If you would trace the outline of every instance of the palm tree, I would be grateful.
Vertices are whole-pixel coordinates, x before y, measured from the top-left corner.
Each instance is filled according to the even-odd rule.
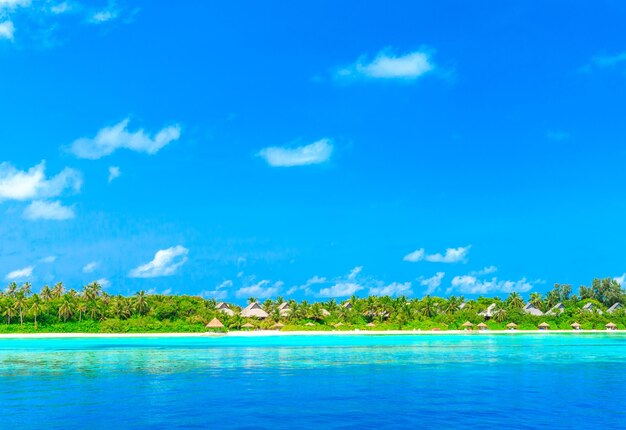
[[[257,299],[253,297],[249,297],[247,300],[248,304],[256,303],[258,301]]]
[[[82,321],[82,317],[87,311],[87,304],[85,300],[81,299],[79,299],[76,306],[76,310],[78,311],[79,315],[79,321]]]
[[[62,318],[64,322],[66,322],[68,318],[72,317],[73,315],[72,303],[69,297],[65,296],[64,296],[60,305],[58,311],[59,318]]]
[[[35,331],[37,328],[37,316],[45,309],[45,305],[44,304],[41,300],[39,295],[38,294],[34,294],[31,299],[31,303],[32,303],[29,309],[29,312],[33,315],[34,319]]]
[[[143,315],[147,313],[149,310],[149,304],[148,304],[146,296],[145,291],[142,290],[135,295],[134,305],[139,315]]]
[[[535,292],[534,292],[530,294],[530,298],[529,302],[533,305],[539,309],[541,309],[543,304],[542,302],[542,298],[541,293]]]
[[[40,295],[42,299],[46,301],[50,301],[52,298],[52,291],[48,285],[45,285],[41,290]]]
[[[31,293],[32,287],[32,286],[28,281],[21,286],[20,291],[26,296],[27,296]]]
[[[7,323],[11,325],[11,319],[16,316],[17,312],[17,310],[13,301],[11,300],[7,302],[6,307],[3,313],[3,316],[7,317]]]
[[[52,290],[52,297],[56,299],[60,299],[64,292],[64,286],[62,282],[60,282],[56,284],[55,285]]]
[[[14,296],[17,290],[18,290],[18,286],[17,283],[13,282],[11,282],[6,289],[7,295],[12,296]]]
[[[512,292],[509,296],[506,301],[509,307],[514,308],[521,308],[524,306],[524,302],[521,296],[516,292]]]
[[[20,318],[20,325],[23,325],[23,309],[26,303],[26,299],[25,295],[23,291],[19,291],[16,295],[15,304],[18,310]]]

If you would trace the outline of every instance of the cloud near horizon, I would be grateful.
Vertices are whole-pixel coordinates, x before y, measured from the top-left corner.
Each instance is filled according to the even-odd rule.
[[[429,278],[420,278],[420,285],[427,287],[423,295],[430,295],[437,291],[440,286],[445,275],[445,272],[437,272],[435,275]]]
[[[394,80],[413,81],[426,74],[433,71],[436,67],[431,58],[432,51],[426,50],[419,50],[400,55],[395,54],[388,48],[378,53],[372,61],[366,61],[366,57],[362,56],[352,65],[338,69],[334,75],[335,79],[344,81],[355,80]]]
[[[5,279],[9,281],[20,281],[28,279],[33,276],[32,275],[34,270],[34,266],[29,266],[24,268],[15,270],[6,275]]]
[[[157,251],[153,260],[132,270],[129,274],[129,277],[134,278],[151,278],[171,276],[184,264],[187,262],[189,250],[181,245]]]
[[[128,125],[131,120],[127,118],[112,126],[103,128],[98,131],[95,137],[91,138],[81,138],[74,141],[70,146],[69,151],[78,158],[95,160],[110,155],[119,149],[125,149],[141,153],[153,155],[169,144],[179,139],[181,135],[181,127],[177,124],[165,127],[160,130],[152,137],[142,129],[132,132],[128,131]]]
[[[293,148],[283,147],[268,147],[261,150],[257,155],[265,160],[271,167],[290,167],[320,164],[327,162],[330,158],[333,152],[333,145],[331,140],[325,138],[310,144]]]
[[[521,293],[529,291],[534,287],[525,277],[517,281],[499,280],[495,277],[490,280],[483,280],[471,275],[461,275],[453,278],[451,286],[445,293],[449,294],[455,290],[464,294],[477,294],[506,293],[516,292]]]
[[[440,263],[450,263],[467,262],[467,256],[472,245],[465,246],[467,247],[447,248],[445,254],[435,253],[437,254],[427,254],[423,248],[418,249],[404,256],[402,261],[411,262],[415,262],[424,261]]]
[[[278,281],[271,284],[270,280],[263,280],[255,284],[238,289],[235,294],[237,298],[249,297],[262,298],[267,298],[278,295],[280,289],[283,285],[283,281]]]

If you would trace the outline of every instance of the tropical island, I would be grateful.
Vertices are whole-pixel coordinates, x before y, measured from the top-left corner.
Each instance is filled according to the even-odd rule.
[[[181,295],[151,295],[141,291],[132,296],[108,295],[97,282],[86,285],[79,291],[72,289],[66,290],[61,282],[51,287],[45,286],[37,293],[33,293],[31,284],[18,285],[12,282],[0,296],[0,333],[193,333],[211,331],[277,330],[288,331],[418,330],[439,331],[483,329],[497,330],[580,329],[584,330],[625,329],[626,325],[626,293],[616,281],[610,278],[594,279],[590,286],[580,286],[578,294],[573,294],[571,285],[557,284],[545,295],[536,292],[530,293],[528,302],[519,293],[512,292],[506,297],[479,297],[470,301],[458,296],[442,297],[425,296],[420,299],[403,297],[373,296],[362,298],[354,296],[344,301],[332,300],[317,302],[287,300],[281,297],[260,301],[251,297],[245,307],[195,296]]]

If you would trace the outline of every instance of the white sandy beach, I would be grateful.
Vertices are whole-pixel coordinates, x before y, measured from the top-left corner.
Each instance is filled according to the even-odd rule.
[[[617,330],[613,331],[603,330],[549,330],[545,331],[539,330],[501,330],[493,331],[489,330],[479,331],[452,330],[446,331],[390,330],[386,331],[363,330],[343,331],[288,331],[258,330],[258,331],[218,333],[205,332],[199,333],[46,333],[0,334],[0,339],[54,339],[65,338],[69,339],[84,338],[191,338],[214,337],[278,337],[301,336],[374,336],[402,335],[406,336],[425,335],[461,335],[468,336],[481,335],[509,335],[532,334],[539,335],[562,334],[597,334],[601,333],[616,334],[625,334],[626,330]]]

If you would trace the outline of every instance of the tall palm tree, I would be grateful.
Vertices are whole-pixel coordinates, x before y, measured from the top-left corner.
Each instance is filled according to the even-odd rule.
[[[23,320],[24,308],[26,304],[26,299],[25,295],[23,291],[16,292],[15,305],[17,307],[20,319],[20,325],[23,325]]]
[[[32,287],[31,283],[27,282],[21,286],[20,291],[26,296],[30,295],[31,291],[32,291]]]
[[[14,296],[18,289],[18,286],[16,282],[11,282],[6,289],[7,295],[12,296]]]
[[[543,305],[541,293],[535,292],[534,292],[530,294],[530,298],[529,302],[539,309],[541,309]]]
[[[69,317],[70,319],[73,315],[72,303],[69,297],[65,296],[64,296],[62,300],[58,310],[58,315],[60,319],[61,317],[65,323]]]
[[[134,306],[140,316],[146,314],[149,310],[149,305],[146,296],[145,291],[141,290],[135,296],[134,302]]]
[[[11,319],[15,317],[17,314],[17,310],[13,301],[9,300],[5,305],[5,309],[3,313],[3,316],[7,317],[7,323],[11,325]]]
[[[62,282],[56,283],[52,290],[52,297],[56,299],[60,299],[64,292],[64,286]]]
[[[512,292],[509,296],[506,301],[509,307],[514,308],[521,308],[524,306],[524,302],[521,296],[516,292]]]
[[[33,315],[34,319],[35,330],[37,329],[38,321],[37,323],[37,318],[40,313],[45,309],[45,305],[38,294],[34,294],[31,298],[31,305],[29,309],[30,314]]]
[[[45,285],[41,290],[40,294],[41,298],[45,301],[49,301],[52,300],[52,291],[48,285]]]

